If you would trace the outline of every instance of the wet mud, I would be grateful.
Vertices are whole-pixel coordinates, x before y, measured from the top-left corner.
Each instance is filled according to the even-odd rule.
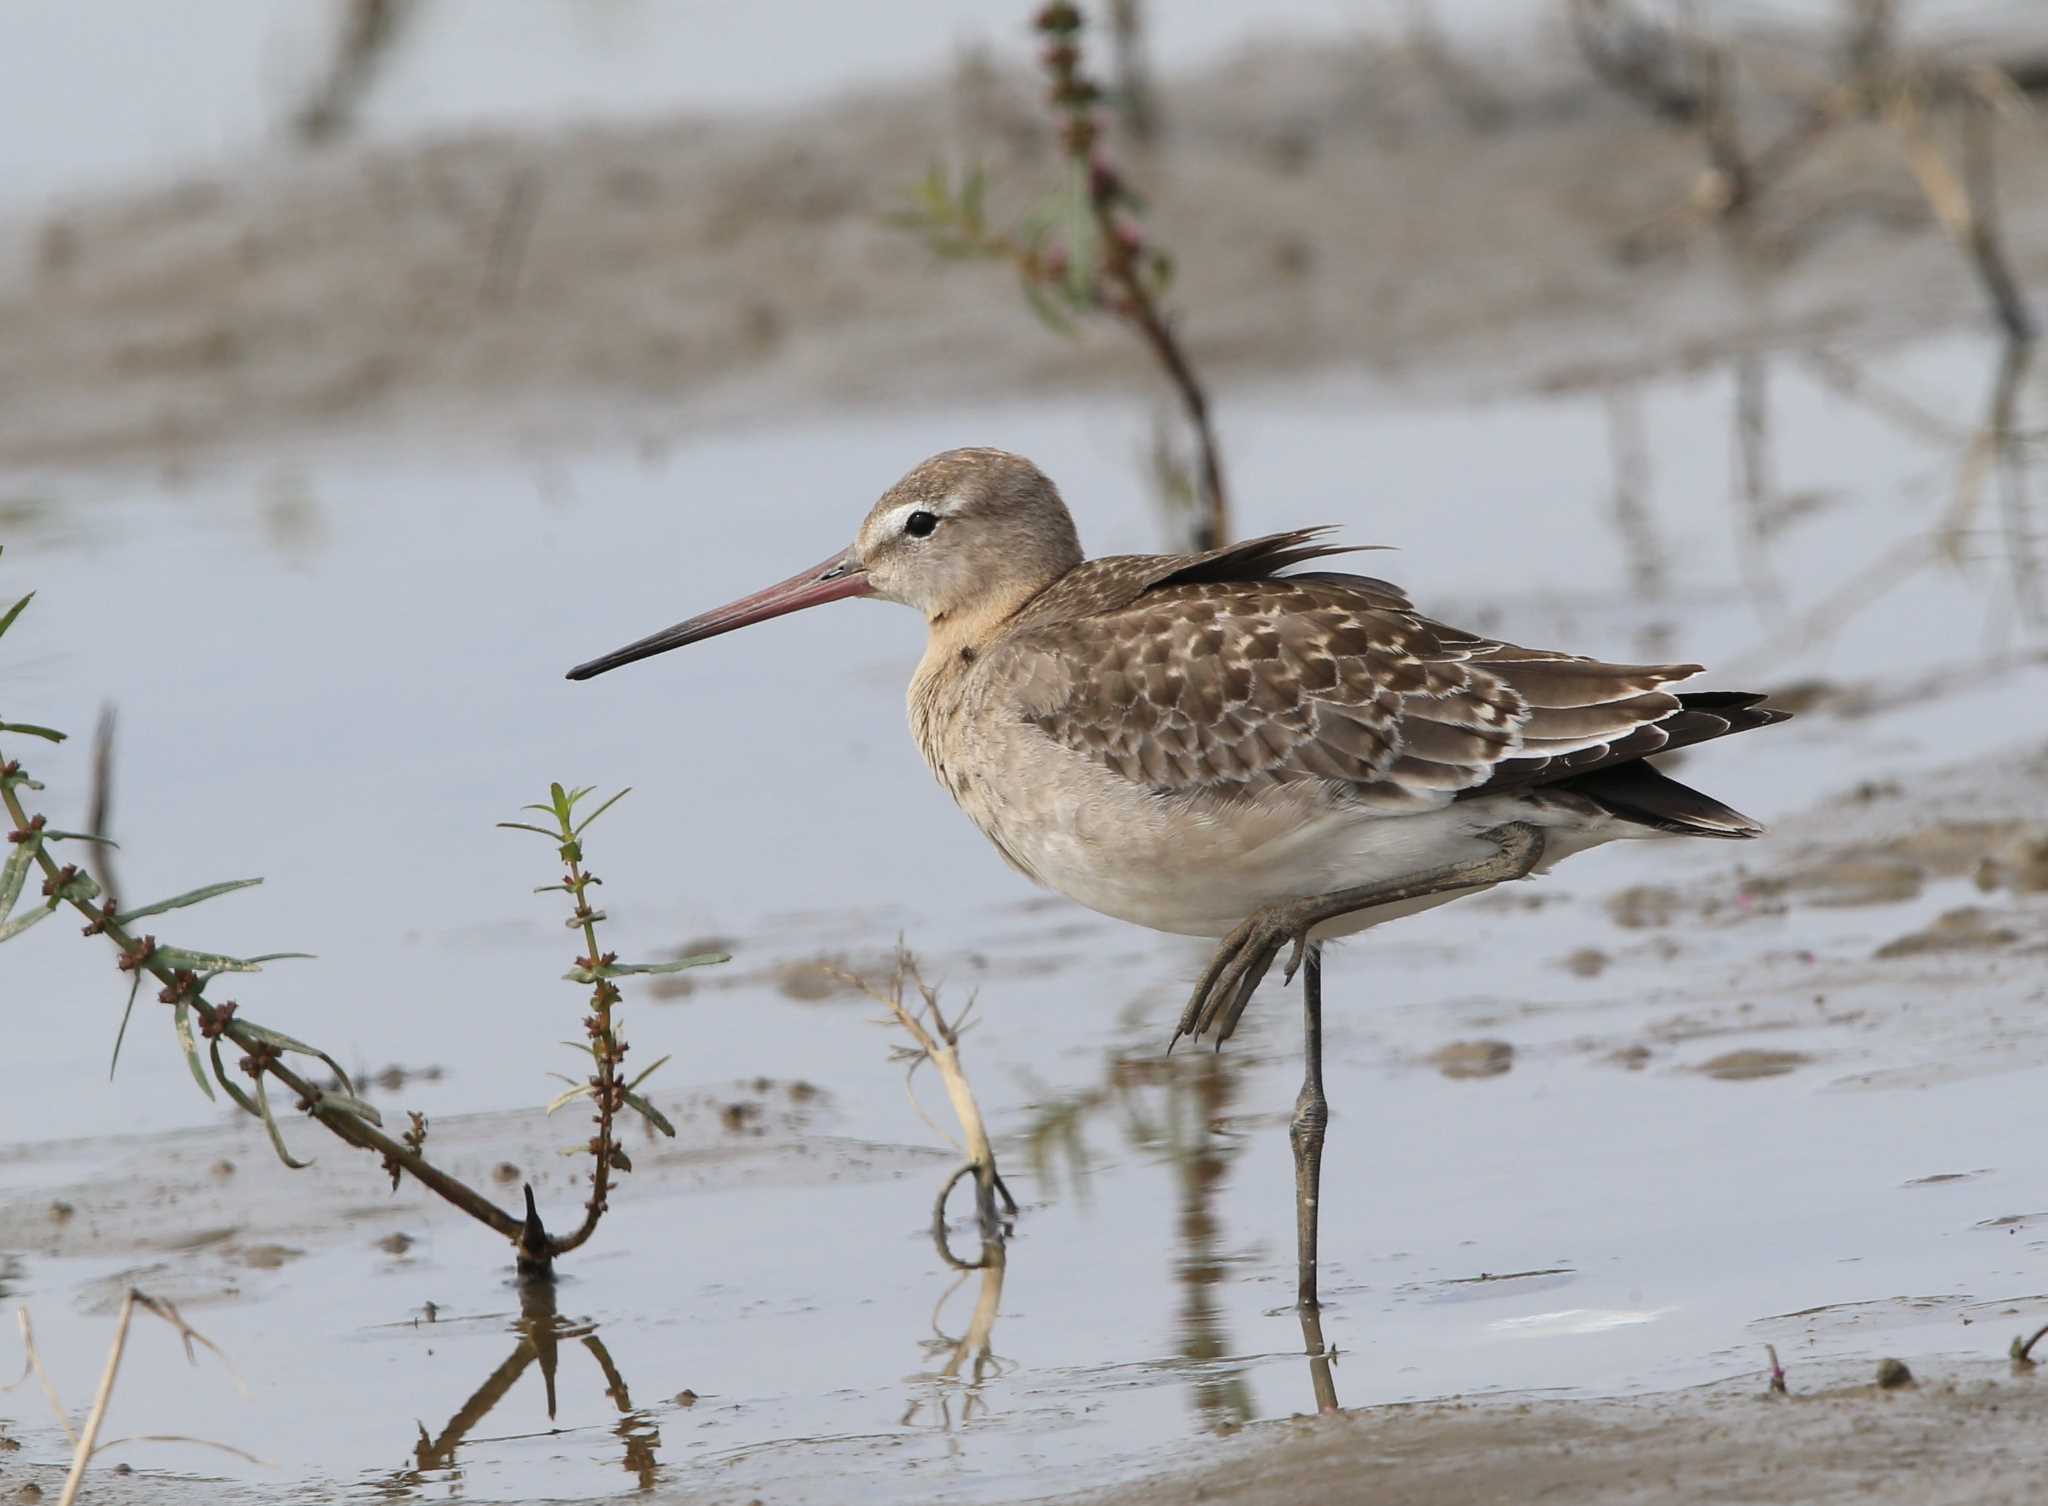
[[[1532,75],[1525,133],[1394,126],[1318,63],[1283,53],[1218,71],[1157,169],[1162,228],[1183,245],[1191,339],[1218,382],[1245,532],[1333,521],[1443,617],[1610,656],[1692,656],[1800,711],[1794,722],[1673,761],[1673,770],[1773,827],[1757,844],[1640,842],[1356,940],[1330,957],[1324,1312],[1312,1331],[1294,1314],[1287,1120],[1299,1075],[1293,998],[1271,983],[1223,1054],[1162,1050],[1202,954],[1032,893],[933,791],[900,725],[917,624],[851,605],[832,625],[776,624],[635,677],[564,686],[570,662],[822,554],[911,458],[947,443],[996,442],[1037,455],[1060,480],[1094,553],[1156,547],[1161,529],[1134,460],[1150,404],[1114,393],[1121,352],[1049,342],[970,271],[935,273],[874,220],[877,201],[936,121],[1021,171],[1043,157],[1002,77],[821,107],[822,114],[348,152],[310,171],[69,210],[65,254],[0,295],[10,407],[0,423],[1,594],[43,593],[9,636],[8,709],[81,730],[110,696],[128,733],[118,820],[128,884],[169,893],[233,870],[268,879],[193,922],[209,945],[322,955],[248,980],[242,1009],[364,1065],[379,1106],[427,1112],[438,1156],[509,1205],[527,1182],[552,1220],[581,1205],[580,1123],[540,1113],[577,1000],[557,980],[571,948],[492,826],[552,776],[636,787],[597,837],[611,921],[636,956],[730,949],[733,963],[627,990],[626,1026],[678,1136],[641,1142],[600,1236],[548,1292],[517,1287],[499,1241],[287,1115],[303,1174],[195,1093],[161,1015],[141,1015],[108,1082],[121,979],[92,945],[47,926],[5,956],[15,1075],[0,1106],[0,1281],[74,1411],[89,1394],[128,1287],[175,1300],[236,1372],[138,1329],[111,1429],[234,1442],[262,1467],[181,1444],[124,1445],[93,1482],[103,1501],[648,1499],[739,1503],[1370,1500],[2019,1500],[2041,1418],[2040,1382],[2002,1357],[2047,1317],[2048,621],[2037,563],[2043,381],[1982,338],[1967,278],[1921,220],[1852,229],[1785,262],[1759,310],[1712,246],[1651,269],[1617,267],[1608,240],[1688,180],[1685,144]],[[1022,1213],[1000,1254],[962,1216],[933,1241],[931,1202],[957,1163],[934,1084],[910,1083],[848,972],[878,972],[901,934],[976,1024],[962,1051]],[[0,1493],[52,1489],[69,1446],[31,1385],[0,1394]],[[546,186],[515,276],[480,294],[478,250],[506,181],[531,166]],[[2040,155],[2014,150],[2010,229],[2041,278]],[[59,811],[83,802],[87,756],[70,743],[38,763]],[[1329,137],[1282,130],[1290,97]],[[108,588],[175,579],[181,598]]]

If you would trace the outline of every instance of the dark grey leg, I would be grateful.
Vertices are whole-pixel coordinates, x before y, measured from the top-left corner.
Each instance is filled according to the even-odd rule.
[[[1319,1414],[1330,1414],[1340,1410],[1332,1372],[1331,1352],[1324,1341],[1318,1310],[1305,1308],[1298,1312],[1309,1362],[1312,1387]]]
[[[1312,943],[1308,947],[1303,968],[1305,1073],[1290,1129],[1297,1182],[1298,1306],[1305,1314],[1318,1309],[1317,1277],[1320,1170],[1328,1112],[1322,1081],[1321,1004],[1322,946]]]
[[[1487,834],[1499,849],[1493,856],[1429,871],[1399,883],[1355,888],[1265,906],[1252,914],[1223,941],[1196,986],[1173,1037],[1213,1033],[1218,1045],[1230,1036],[1256,988],[1286,943],[1295,944],[1283,977],[1289,982],[1309,951],[1311,930],[1317,925],[1368,909],[1526,877],[1541,859],[1545,844],[1541,831],[1524,823],[1511,823]]]

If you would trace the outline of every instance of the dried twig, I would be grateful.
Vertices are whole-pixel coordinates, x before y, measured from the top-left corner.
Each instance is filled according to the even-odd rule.
[[[25,1305],[17,1309],[17,1320],[25,1355],[23,1375],[4,1389],[13,1390],[33,1372],[53,1413],[69,1438],[76,1444],[79,1435],[65,1411],[53,1382],[42,1364],[35,1340],[29,1311]]]
[[[998,1172],[982,1115],[959,1058],[959,1037],[973,1008],[973,1000],[949,1021],[943,1014],[937,990],[923,979],[915,957],[899,944],[893,976],[886,988],[845,972],[836,974],[887,1010],[916,1043],[913,1048],[899,1048],[893,1059],[907,1062],[906,1089],[917,1112],[940,1133],[944,1133],[917,1102],[910,1082],[918,1067],[928,1061],[938,1071],[964,1137],[964,1163],[943,1183],[934,1208],[934,1235],[943,1242],[946,1202],[954,1186],[967,1175],[974,1176],[984,1244],[999,1246],[1005,1236],[994,1202],[999,1194],[1010,1218],[1016,1217],[1018,1207]],[[915,988],[919,1003],[916,1008],[905,1003],[906,988]]]
[[[225,1452],[260,1466],[267,1461],[236,1446],[186,1435],[144,1434],[98,1442],[98,1437],[115,1388],[133,1315],[137,1307],[160,1318],[179,1333],[189,1361],[196,1364],[195,1344],[216,1355],[245,1396],[247,1388],[216,1345],[192,1328],[172,1304],[132,1288],[125,1293],[118,1315],[113,1341],[89,1412],[81,1429],[74,1428],[42,1363],[26,1306],[16,1311],[26,1357],[23,1380],[31,1369],[38,1377],[54,1412],[74,1446],[73,1459],[57,1506],[73,1506],[92,1458],[107,1449],[131,1442],[173,1442],[194,1444]]]

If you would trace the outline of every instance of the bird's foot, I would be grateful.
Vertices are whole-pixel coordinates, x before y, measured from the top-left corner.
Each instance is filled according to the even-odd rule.
[[[1212,1032],[1218,1045],[1231,1036],[1252,996],[1286,943],[1293,941],[1293,950],[1283,970],[1283,981],[1291,982],[1308,949],[1310,928],[1325,918],[1316,900],[1295,900],[1262,905],[1222,940],[1184,1010],[1169,1048],[1183,1036],[1201,1037]]]
[[[1430,870],[1397,883],[1347,889],[1327,895],[1275,902],[1260,907],[1224,938],[1194,990],[1168,1048],[1183,1036],[1213,1034],[1219,1045],[1233,1033],[1247,1003],[1286,942],[1295,943],[1282,976],[1290,983],[1308,951],[1310,932],[1317,925],[1347,914],[1521,878],[1532,872],[1544,853],[1545,835],[1534,826],[1515,821],[1486,834],[1498,850],[1487,857]]]

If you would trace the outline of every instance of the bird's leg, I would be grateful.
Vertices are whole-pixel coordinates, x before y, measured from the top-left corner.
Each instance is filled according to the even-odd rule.
[[[1332,1372],[1332,1352],[1324,1340],[1318,1310],[1304,1307],[1298,1314],[1302,1329],[1306,1353],[1309,1360],[1311,1382],[1319,1414],[1331,1414],[1340,1410]]]
[[[1232,1034],[1255,989],[1287,941],[1295,945],[1283,977],[1290,982],[1309,949],[1309,934],[1316,925],[1362,911],[1525,877],[1541,859],[1545,840],[1537,828],[1517,821],[1484,834],[1499,846],[1494,856],[1446,866],[1394,883],[1362,886],[1260,907],[1224,939],[1196,986],[1173,1036],[1214,1034],[1218,1045]]]
[[[1304,1078],[1290,1127],[1297,1182],[1298,1306],[1305,1314],[1318,1309],[1317,1260],[1320,1172],[1328,1109],[1322,1085],[1321,1014],[1322,946],[1312,943],[1308,946],[1302,973],[1304,988]]]

